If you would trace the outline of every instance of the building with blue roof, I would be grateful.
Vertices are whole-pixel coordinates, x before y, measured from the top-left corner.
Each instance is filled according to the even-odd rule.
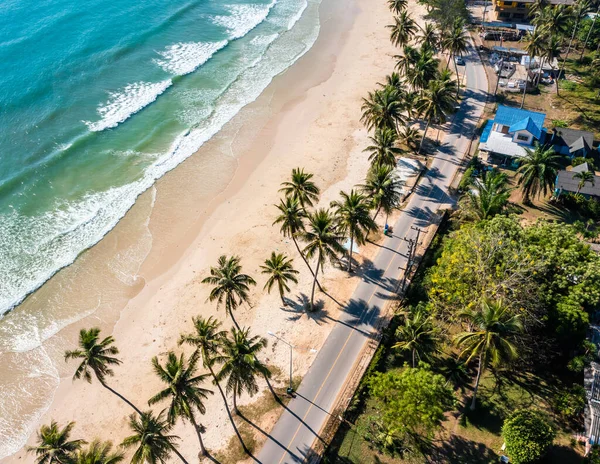
[[[499,105],[498,109],[493,121],[489,121],[486,126],[485,135],[480,141],[480,150],[489,154],[504,156],[506,161],[515,161],[527,155],[527,149],[532,149],[536,143],[543,144],[546,136],[544,125],[546,115],[542,113]]]

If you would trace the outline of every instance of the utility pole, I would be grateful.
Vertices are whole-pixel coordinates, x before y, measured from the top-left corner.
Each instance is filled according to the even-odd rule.
[[[408,239],[409,245],[407,264],[400,287],[400,291],[404,291],[404,286],[406,282],[407,277],[412,270],[416,255],[416,253],[419,243],[419,239],[422,229],[412,226],[411,229],[417,231],[416,239]]]

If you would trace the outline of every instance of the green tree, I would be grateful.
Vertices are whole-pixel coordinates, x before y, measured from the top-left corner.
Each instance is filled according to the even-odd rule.
[[[122,441],[122,446],[126,448],[136,448],[131,459],[131,464],[149,464],[164,463],[168,461],[173,451],[183,463],[188,464],[185,459],[176,448],[175,442],[180,438],[174,435],[168,435],[172,428],[172,426],[164,416],[164,411],[157,416],[153,415],[151,411],[147,411],[138,416],[133,413],[129,419],[129,426],[133,432],[133,435],[127,437]]]
[[[331,203],[332,208],[334,208],[340,228],[341,233],[349,235],[350,241],[350,246],[348,250],[348,265],[347,270],[351,273],[352,267],[353,246],[355,242],[359,245],[364,245],[369,232],[376,229],[377,226],[369,214],[370,210],[368,199],[364,195],[352,189],[349,194],[340,190],[341,201],[336,201]]]
[[[414,67],[420,57],[420,50],[414,46],[408,45],[404,45],[401,55],[395,55],[393,59],[396,59],[396,68],[401,76],[406,77],[410,73],[410,69]]]
[[[361,121],[369,131],[376,128],[383,129],[388,128],[397,132],[399,123],[403,122],[403,117],[402,113],[403,109],[402,99],[398,90],[388,86],[384,88],[376,90],[368,93],[368,97],[363,99]]]
[[[416,367],[418,361],[424,361],[435,351],[439,338],[439,330],[434,324],[433,318],[422,304],[414,308],[410,308],[409,313],[405,315],[403,323],[397,329],[395,334],[397,341],[392,347],[400,351],[405,351],[410,353],[412,362],[412,368]]]
[[[479,220],[483,220],[488,219],[501,212],[508,202],[512,189],[508,187],[508,180],[506,174],[496,171],[485,171],[481,179],[476,179],[472,185],[472,189],[467,192],[463,198],[462,202],[463,210],[467,216],[473,216]]]
[[[80,439],[72,440],[70,436],[73,428],[76,422],[71,422],[61,429],[55,421],[51,421],[50,425],[43,425],[37,433],[37,446],[27,446],[26,451],[35,455],[35,462],[38,464],[70,464],[74,453],[82,447],[86,442]]]
[[[413,61],[405,70],[405,77],[407,81],[414,89],[425,90],[430,87],[431,82],[435,81],[439,74],[439,61],[434,57],[434,52],[426,47],[422,47],[418,52],[418,54],[410,57]]]
[[[393,168],[389,166],[374,166],[369,170],[364,184],[359,187],[371,202],[371,208],[375,210],[373,220],[375,220],[381,210],[388,215],[400,205],[402,183],[397,177]]]
[[[424,27],[420,27],[421,31],[417,38],[418,43],[420,43],[422,47],[425,47],[435,52],[440,44],[440,38],[436,26],[431,22],[427,22]]]
[[[583,172],[578,172],[573,175],[573,178],[579,180],[577,192],[576,191],[577,195],[583,187],[585,187],[586,183],[590,182],[593,187],[595,184],[595,173],[591,171],[581,171]]]
[[[291,180],[283,182],[279,191],[284,193],[287,198],[297,199],[300,204],[303,208],[312,207],[319,198],[320,190],[312,180],[313,174],[304,172],[304,169],[298,168],[294,168],[292,171]]]
[[[528,32],[525,38],[525,48],[530,58],[528,64],[528,76],[523,91],[520,108],[524,108],[525,97],[527,89],[527,83],[529,79],[529,73],[531,70],[531,66],[532,62],[535,57],[541,58],[546,45],[547,36],[544,30],[540,28],[536,28],[533,32]],[[539,65],[540,69],[542,68],[543,62],[543,58]]]
[[[220,371],[217,376],[218,380],[222,380],[226,379],[226,391],[233,394],[233,407],[236,414],[239,413],[237,406],[237,397],[246,391],[251,397],[258,392],[257,376],[262,376],[268,379],[271,377],[271,373],[267,366],[260,362],[256,356],[261,350],[267,346],[267,339],[257,336],[249,337],[249,328],[238,330],[232,328],[231,333],[231,338],[228,337],[224,339],[223,351],[223,364]]]
[[[124,454],[120,451],[113,451],[111,441],[102,442],[98,440],[94,440],[86,449],[78,450],[75,454],[70,462],[72,464],[116,464],[122,462],[124,459]]]
[[[456,100],[459,96],[460,82],[456,58],[467,52],[469,40],[469,36],[466,30],[465,22],[461,19],[458,19],[442,40],[442,48],[449,53],[449,57],[446,68],[448,68],[451,59],[454,57],[454,63],[456,78],[456,83],[457,87],[456,92]]]
[[[174,425],[178,419],[190,422],[197,434],[200,446],[200,457],[207,454],[203,441],[201,431],[202,426],[198,424],[197,414],[205,414],[206,410],[204,400],[213,392],[201,386],[207,378],[208,374],[197,375],[197,365],[200,354],[196,351],[187,362],[183,353],[178,358],[174,352],[170,351],[167,356],[167,363],[162,366],[156,356],[152,358],[153,370],[158,377],[167,387],[149,399],[148,404],[153,405],[165,400],[170,400],[167,417],[170,424]]]
[[[406,8],[408,4],[408,0],[388,0],[388,5],[393,14],[398,14],[404,11]]]
[[[378,413],[378,421],[383,429],[392,435],[403,438],[409,435],[430,437],[438,430],[445,418],[445,413],[454,407],[455,398],[451,389],[445,385],[445,380],[441,375],[433,373],[425,366],[417,368],[406,368],[401,371],[393,370],[382,373],[378,372],[371,376],[369,380],[370,393],[376,402],[375,409]]]
[[[402,152],[396,145],[398,137],[396,132],[390,128],[376,129],[375,130],[374,136],[369,137],[371,144],[364,151],[369,153],[369,160],[372,166],[375,165],[385,165],[395,167],[396,165],[396,157]]]
[[[537,462],[545,455],[552,445],[556,435],[556,431],[548,419],[541,411],[530,409],[524,410],[516,410],[504,423],[502,430],[502,435],[506,444],[506,450],[512,462],[516,464],[528,464]]]
[[[300,273],[293,268],[293,260],[287,257],[285,254],[272,252],[271,257],[265,261],[265,264],[260,266],[263,274],[265,274],[269,276],[264,288],[270,293],[273,286],[276,285],[278,289],[282,302],[283,306],[288,305],[284,298],[284,294],[290,291],[289,282],[298,283],[296,275]]]
[[[113,370],[109,367],[121,364],[120,360],[113,356],[119,353],[118,349],[114,344],[114,338],[111,336],[105,338],[101,341],[99,340],[100,328],[93,328],[88,330],[84,329],[80,330],[78,342],[79,349],[66,351],[64,356],[66,361],[72,359],[76,359],[81,361],[72,379],[79,379],[83,377],[88,383],[91,383],[93,373],[102,386],[114,394],[130,406],[139,414],[142,413],[135,405],[122,395],[106,384],[106,376],[113,376]]]
[[[201,355],[204,367],[208,369],[213,379],[213,383],[218,389],[224,403],[227,414],[238,439],[244,451],[248,454],[250,453],[236,425],[230,410],[225,393],[220,384],[214,369],[215,364],[221,363],[225,360],[222,351],[227,335],[226,331],[220,330],[221,323],[211,316],[206,319],[199,316],[192,319],[194,327],[194,332],[180,335],[179,345],[186,344],[195,348]]]
[[[544,56],[548,63],[552,64],[554,61],[560,59],[562,51],[562,39],[556,35],[552,35],[547,42],[546,46],[544,50]],[[542,68],[540,67],[538,74],[537,82],[539,83],[541,79],[542,72]],[[556,94],[559,95],[559,86],[557,81],[556,86]]]
[[[414,37],[418,29],[418,26],[407,11],[403,10],[398,15],[394,17],[394,24],[386,26],[391,30],[391,34],[390,38],[393,45],[398,46],[404,46]]]
[[[544,146],[537,144],[533,150],[526,148],[526,155],[520,161],[520,165],[517,170],[518,178],[518,184],[520,185],[523,197],[525,203],[530,203],[532,197],[539,197],[540,193],[545,195],[553,188],[558,171],[561,167],[561,155],[555,152],[552,147]]]
[[[209,298],[210,301],[217,301],[218,306],[224,302],[225,306],[226,314],[230,316],[235,326],[239,329],[239,326],[234,317],[233,312],[240,304],[249,302],[249,291],[250,285],[256,285],[255,280],[248,275],[241,273],[240,258],[236,256],[228,257],[224,255],[219,257],[217,267],[210,267],[210,273],[211,275],[203,279],[201,283],[209,284],[214,286],[210,293]]]
[[[453,95],[453,85],[452,81],[439,79],[430,81],[427,88],[423,92],[422,98],[418,106],[418,112],[423,117],[426,122],[426,126],[421,141],[418,152],[420,153],[428,130],[432,122],[435,121],[443,125],[447,119],[447,115],[453,110],[455,103],[455,99]]]
[[[416,153],[419,146],[420,137],[419,130],[406,126],[399,134],[399,140],[411,153]]]
[[[519,316],[512,314],[508,307],[501,301],[492,301],[484,298],[480,311],[466,310],[460,316],[465,319],[472,328],[472,330],[458,334],[455,338],[456,344],[462,349],[461,358],[466,358],[466,364],[476,358],[478,362],[477,374],[473,392],[472,402],[470,408],[474,411],[476,404],[476,398],[480,381],[481,375],[489,363],[496,368],[507,362],[516,359],[518,354],[513,340],[524,330]]]
[[[308,226],[303,237],[306,245],[303,251],[309,260],[316,257],[317,261],[311,295],[310,310],[314,312],[314,297],[318,274],[320,269],[322,270],[326,261],[337,261],[340,254],[344,253],[344,249],[341,243],[343,237],[336,224],[334,216],[327,209],[320,209],[315,212],[308,215]]]

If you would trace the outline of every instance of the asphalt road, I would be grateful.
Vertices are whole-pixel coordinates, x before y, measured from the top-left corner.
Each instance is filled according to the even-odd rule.
[[[377,320],[398,284],[398,280],[407,263],[408,239],[415,239],[417,232],[414,228],[426,229],[435,215],[439,210],[452,204],[453,200],[448,194],[448,188],[459,166],[459,160],[468,148],[484,106],[487,95],[487,77],[475,49],[471,47],[465,59],[467,88],[459,110],[455,115],[449,131],[435,155],[431,167],[421,180],[393,228],[393,236],[385,239],[378,254],[358,285],[344,312],[336,324],[304,378],[295,397],[284,411],[255,460],[264,464],[303,463],[312,456],[311,449],[316,440],[321,440],[319,433],[369,339],[374,336]]]

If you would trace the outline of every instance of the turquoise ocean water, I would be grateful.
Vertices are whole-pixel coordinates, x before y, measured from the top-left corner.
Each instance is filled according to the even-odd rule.
[[[81,252],[98,242],[119,220],[153,182],[195,152],[244,106],[255,100],[275,76],[285,70],[310,48],[318,35],[318,0],[114,0],[110,2],[95,0],[4,0],[0,5],[0,223],[0,317],[11,318],[7,313],[61,268],[72,263]],[[23,428],[7,419],[8,403],[0,398],[0,458],[15,452],[23,443]]]

